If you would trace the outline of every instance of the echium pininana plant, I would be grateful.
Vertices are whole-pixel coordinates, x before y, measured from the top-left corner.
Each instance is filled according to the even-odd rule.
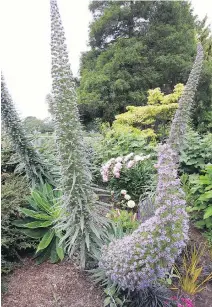
[[[21,163],[23,163],[27,178],[32,186],[43,183],[48,183],[53,184],[53,179],[47,166],[42,160],[40,156],[31,143],[26,134],[21,121],[16,110],[10,94],[8,90],[2,73],[1,75],[1,113],[3,126],[6,132],[10,138],[14,147],[20,158]]]
[[[115,241],[111,242],[108,246],[104,246],[102,250],[102,256],[99,264],[101,268],[105,270],[107,277],[124,289],[139,290],[149,286],[157,280],[164,277],[166,272],[170,269],[173,264],[185,245],[188,238],[188,217],[185,208],[185,196],[182,190],[180,180],[178,177],[178,149],[183,139],[185,128],[189,119],[189,111],[191,107],[192,99],[189,97],[193,97],[199,77],[201,64],[203,58],[201,45],[198,45],[196,61],[195,62],[188,81],[189,86],[186,86],[184,92],[184,99],[181,103],[177,117],[179,120],[174,120],[172,124],[170,138],[166,144],[158,146],[158,160],[155,166],[158,171],[158,179],[156,191],[155,204],[156,209],[155,215],[140,225],[131,235]],[[191,85],[192,79],[196,86]],[[190,104],[186,107],[181,105],[183,104]],[[184,125],[181,130],[180,122]],[[183,119],[180,121],[181,116]]]
[[[106,269],[106,273],[111,279],[125,289],[135,290],[139,290],[151,285],[151,283],[164,276],[167,271],[172,265],[184,246],[187,238],[188,224],[187,215],[185,211],[185,205],[184,194],[180,185],[180,181],[177,177],[176,155],[169,145],[165,144],[160,146],[159,151],[158,162],[156,166],[158,170],[158,183],[157,187],[156,200],[158,208],[154,216],[143,223],[138,228],[131,236],[127,236],[120,240],[111,242],[108,247],[103,248],[100,266]]]
[[[178,108],[175,114],[171,127],[168,141],[174,150],[178,152],[182,149],[184,139],[184,135],[186,131],[187,126],[189,122],[190,115],[195,94],[199,79],[202,67],[203,60],[204,54],[202,45],[199,43],[197,47],[197,55],[192,69],[182,95],[180,99],[179,98],[179,103]]]
[[[52,75],[53,112],[56,134],[56,138],[61,169],[61,188],[63,192],[63,197],[61,201],[62,211],[57,227],[65,233],[60,242],[65,241],[67,251],[70,256],[76,251],[80,251],[81,261],[81,267],[85,267],[86,257],[92,250],[100,239],[106,222],[103,218],[99,216],[98,211],[100,206],[95,193],[92,187],[92,178],[86,153],[85,145],[77,105],[74,81],[70,67],[64,32],[56,0],[50,0],[51,18],[51,45],[52,67],[51,71]]]

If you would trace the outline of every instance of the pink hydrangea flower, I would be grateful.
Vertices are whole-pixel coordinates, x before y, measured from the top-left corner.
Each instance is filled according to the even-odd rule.
[[[122,162],[123,157],[122,159],[122,157],[117,157],[115,160],[115,162]]]
[[[131,168],[135,163],[135,161],[134,160],[130,160],[127,164],[127,168]]]

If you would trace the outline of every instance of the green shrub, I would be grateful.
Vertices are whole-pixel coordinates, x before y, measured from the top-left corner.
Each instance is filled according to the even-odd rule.
[[[117,225],[119,225],[120,224],[123,229],[124,233],[130,233],[134,230],[139,226],[139,223],[137,219],[136,218],[136,212],[134,215],[132,211],[122,210],[116,210],[114,209],[110,211],[109,216],[112,221]]]
[[[51,174],[53,175],[55,182],[59,179],[59,165],[58,158],[56,154],[55,138],[54,134],[48,135],[50,134],[38,134],[29,136],[34,148],[39,154],[43,161],[48,164],[51,169]],[[13,148],[11,143],[5,133],[2,137],[2,154],[1,156],[2,160],[1,169],[2,173],[7,172],[18,174],[25,174],[25,167],[23,162],[17,152]]]
[[[161,92],[160,88],[156,88],[148,91],[148,101],[146,106],[130,106],[126,107],[127,112],[117,115],[113,125],[114,130],[118,125],[122,130],[127,129],[131,129],[140,131],[140,134],[145,138],[150,138],[153,142],[156,138],[160,140],[164,139],[168,134],[170,123],[175,112],[178,107],[178,100],[182,94],[184,88],[183,84],[177,84],[172,94],[166,95]]]
[[[212,230],[212,164],[206,166],[204,172],[203,170],[204,175],[192,175],[190,176],[191,188],[191,192],[193,195],[195,199],[193,206],[188,207],[189,212],[191,212],[192,217],[195,221],[195,225],[200,228],[210,230]]]
[[[151,152],[155,146],[156,142],[154,141],[155,137],[155,133],[152,133],[151,128],[145,135],[138,129],[129,126],[125,126],[118,124],[111,128],[106,125],[102,126],[102,131],[103,139],[101,140],[97,149],[98,154],[102,156],[102,162],[105,162],[111,158],[126,155],[130,153],[130,152],[147,154]]]
[[[59,217],[61,212],[61,208],[59,203],[62,195],[60,191],[56,190],[53,190],[51,186],[45,183],[40,189],[36,189],[31,191],[31,195],[28,199],[31,208],[20,208],[20,211],[27,217],[23,220],[18,220],[13,223],[18,227],[21,227],[20,232],[32,238],[35,238],[40,240],[39,244],[38,244],[35,257],[37,258],[37,263],[41,263],[49,258],[52,263],[54,263],[64,258],[64,246],[59,246],[59,241],[61,237],[61,233],[57,230],[54,227]]]
[[[202,136],[201,136],[196,132],[192,130],[191,130],[186,134],[185,138],[184,147],[181,153],[180,158],[180,163],[181,161],[180,167],[182,171],[190,174],[194,173],[198,173],[204,168],[206,163],[212,163],[212,134],[210,133],[206,135]]]
[[[25,234],[19,232],[16,227],[12,225],[13,221],[22,216],[19,209],[27,205],[26,197],[30,194],[30,190],[27,183],[26,179],[20,176],[11,175],[7,174],[7,176],[2,185],[1,196],[1,237],[2,259],[2,273],[8,273],[13,267],[14,262],[18,260],[20,252],[26,250],[30,249],[34,249],[37,243],[37,240],[28,238]]]
[[[155,185],[156,175],[156,171],[154,167],[153,168],[154,160],[147,160],[136,164],[134,167],[127,169],[129,168],[122,168],[120,178],[111,178],[111,179],[108,184],[111,190],[118,191],[116,192],[126,189],[129,193],[134,201],[138,202],[141,196],[152,189]]]
[[[12,147],[11,143],[5,133],[3,132],[1,136],[1,172],[4,173],[13,173],[17,165],[17,163],[10,163],[10,160],[12,156],[13,156],[15,152],[13,148]]]

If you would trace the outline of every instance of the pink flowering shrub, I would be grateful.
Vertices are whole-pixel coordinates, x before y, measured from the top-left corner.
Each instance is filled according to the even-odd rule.
[[[140,196],[147,191],[145,190],[151,188],[155,182],[154,177],[155,179],[156,171],[153,167],[154,162],[153,162],[155,158],[149,155],[138,155],[131,153],[126,156],[111,159],[101,167],[101,174],[104,182],[106,182],[109,188],[114,191],[116,195],[122,190],[128,190],[133,200],[138,204]]]
[[[143,161],[150,158],[150,155],[143,156],[141,155],[136,155],[133,153],[131,153],[127,155],[128,156],[113,158],[111,159],[106,163],[102,166],[101,171],[100,171],[102,176],[103,182],[108,182],[112,177],[119,178],[120,178],[121,172],[122,169],[125,168],[129,169],[135,166],[138,162]]]

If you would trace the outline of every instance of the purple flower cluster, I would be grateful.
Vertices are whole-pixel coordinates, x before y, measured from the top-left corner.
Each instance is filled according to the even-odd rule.
[[[102,256],[100,266],[106,270],[106,274],[113,281],[119,284],[123,289],[138,290],[143,289],[159,278],[163,278],[168,270],[173,264],[176,258],[180,253],[188,237],[188,218],[185,207],[184,193],[181,188],[179,179],[177,177],[177,172],[176,155],[169,145],[165,144],[160,146],[159,150],[157,167],[158,171],[158,183],[155,200],[157,208],[154,216],[140,225],[138,229],[134,231],[131,236],[127,236],[122,239],[112,242],[107,246],[103,246]]]

